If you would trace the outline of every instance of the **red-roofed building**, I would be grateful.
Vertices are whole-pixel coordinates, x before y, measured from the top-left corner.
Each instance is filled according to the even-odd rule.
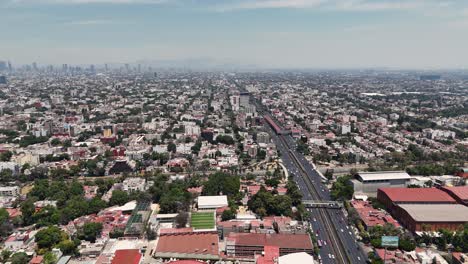
[[[39,264],[43,263],[44,259],[44,257],[39,255],[34,257],[30,260],[29,264]]]
[[[372,206],[369,202],[365,201],[354,200],[350,203],[356,210],[359,215],[364,226],[367,230],[367,228],[379,225],[384,225],[387,223],[389,223],[396,227],[400,227],[400,225],[391,215],[386,212],[382,210],[378,210],[372,207]]]
[[[468,186],[459,186],[455,187],[440,187],[440,188],[451,196],[458,202],[467,206],[468,206]]]
[[[139,250],[137,249],[124,249],[122,250],[116,250],[115,253],[114,257],[112,260],[111,264],[138,264],[142,261],[142,256]]]
[[[265,246],[264,249],[263,255],[256,256],[256,264],[276,264],[278,263],[279,253],[279,247],[275,246]]]
[[[225,239],[226,247],[226,251],[227,255],[237,257],[246,257],[253,258],[257,254],[261,254],[265,246],[275,246],[279,248],[280,255],[291,254],[289,253],[305,252],[313,255],[313,246],[308,234],[268,234],[246,233],[232,233]]]
[[[185,259],[214,260],[219,260],[219,240],[217,232],[198,232],[196,233],[192,233],[170,234],[160,235],[154,256],[157,258],[170,259],[170,258]]]
[[[457,204],[456,200],[447,193],[439,189],[435,188],[379,188],[377,194],[377,199],[386,206],[386,207],[393,215],[396,209],[396,205],[401,204]]]

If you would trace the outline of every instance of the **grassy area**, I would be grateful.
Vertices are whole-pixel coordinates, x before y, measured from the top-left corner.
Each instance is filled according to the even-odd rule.
[[[214,216],[214,212],[195,212],[191,214],[191,226],[195,229],[213,229],[215,224]]]

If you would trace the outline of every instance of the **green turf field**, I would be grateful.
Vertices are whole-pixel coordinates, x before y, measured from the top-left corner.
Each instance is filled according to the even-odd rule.
[[[214,212],[195,212],[191,214],[191,226],[195,229],[213,229],[215,225],[214,214]]]

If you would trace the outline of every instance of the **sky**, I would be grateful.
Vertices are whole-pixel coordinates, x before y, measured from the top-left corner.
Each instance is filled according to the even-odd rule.
[[[194,60],[272,68],[363,68],[384,67],[412,69],[468,68],[468,0],[462,0],[0,0],[0,60],[11,60],[15,65],[36,62],[40,65],[65,63],[73,64],[130,63],[138,61],[179,61]]]

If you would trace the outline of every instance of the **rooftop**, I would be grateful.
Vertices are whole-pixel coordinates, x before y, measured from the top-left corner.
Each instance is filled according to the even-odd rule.
[[[308,263],[312,264],[317,263],[312,256],[304,252],[298,252],[300,253],[295,253],[289,254],[279,257],[279,264],[289,264],[304,263]]]
[[[271,234],[249,233],[231,233],[228,238],[230,240],[234,240],[237,245],[242,245],[265,246],[276,246],[280,248],[285,248],[308,249],[313,249],[312,243],[308,234]]]
[[[156,248],[157,255],[162,257],[164,256],[158,253],[171,253],[165,256],[171,257],[171,255],[175,257],[178,255],[210,255],[217,256],[219,255],[218,236],[216,233],[191,233],[189,234],[186,233],[182,234],[177,234],[160,236],[159,241]]]
[[[422,222],[468,222],[468,207],[458,204],[402,204],[398,206],[407,212],[408,212],[415,221]]]
[[[137,249],[125,249],[121,250],[117,250],[113,259],[112,260],[112,264],[137,264],[139,263],[142,256],[139,250]]]
[[[410,175],[407,173],[403,171],[381,171],[379,172],[359,172],[358,174],[360,178],[364,181],[385,180],[394,180],[403,179],[407,180],[411,179]]]
[[[454,199],[447,193],[439,189],[435,188],[382,188],[378,190],[384,193],[394,202],[437,202],[456,203],[455,199]]]
[[[227,196],[223,195],[219,195],[221,196],[199,196],[198,199],[198,206],[203,208],[204,207],[221,207],[226,206],[228,205]]]
[[[455,196],[459,198],[461,200],[468,200],[468,186],[459,186],[455,187],[442,187],[442,190],[446,190],[451,193]]]

